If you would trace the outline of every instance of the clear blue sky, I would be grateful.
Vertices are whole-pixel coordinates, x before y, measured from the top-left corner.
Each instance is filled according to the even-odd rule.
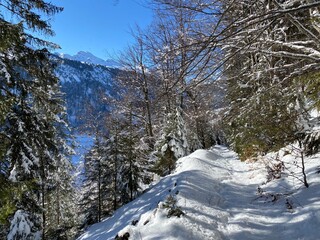
[[[80,51],[88,51],[101,58],[105,59],[117,52],[124,49],[132,40],[130,32],[130,27],[134,28],[136,23],[142,27],[146,27],[152,21],[152,14],[151,10],[141,5],[141,0],[50,0],[53,4],[64,7],[64,11],[54,16],[51,22],[52,28],[57,35],[48,39],[58,44],[63,48],[58,52],[67,53],[73,55]]]

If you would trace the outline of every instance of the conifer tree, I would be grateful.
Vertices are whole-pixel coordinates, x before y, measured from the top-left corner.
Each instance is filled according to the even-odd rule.
[[[140,138],[139,131],[140,127],[135,125],[135,120],[131,107],[128,107],[131,111],[118,115],[117,120],[114,119],[110,121],[112,125],[109,138],[107,141],[104,149],[107,157],[108,164],[111,168],[113,178],[112,183],[113,189],[112,193],[113,197],[113,203],[114,210],[123,205],[131,201],[138,196],[140,186],[146,178],[145,169],[145,159],[139,145],[140,144],[139,139]],[[117,123],[117,126],[113,125]]]
[[[115,126],[115,132],[111,131],[110,136],[106,137],[96,136],[96,140],[94,145],[87,155],[85,156],[84,163],[83,181],[81,192],[80,208],[82,209],[83,220],[83,224],[86,225],[100,222],[103,217],[111,215],[117,208],[121,206],[121,194],[120,181],[121,177],[120,173],[121,163],[123,158],[122,151],[119,140],[119,131],[117,126]]]
[[[121,183],[122,203],[126,203],[133,200],[138,195],[140,188],[140,184],[144,183],[145,177],[145,165],[147,165],[146,161],[144,157],[143,152],[139,145],[140,145],[139,139],[140,137],[139,130],[139,126],[137,126],[133,113],[132,105],[130,103],[129,112],[125,113],[124,117],[123,126],[121,131],[119,135],[122,148],[123,158],[120,169]]]
[[[156,150],[154,153],[154,159],[155,163],[154,170],[161,176],[169,174],[174,170],[176,160],[179,158],[187,155],[189,151],[189,147],[187,139],[187,132],[185,123],[182,117],[182,108],[176,108],[175,112],[171,113],[165,118],[162,129],[161,134],[155,145]]]
[[[97,138],[93,147],[85,157],[84,161],[84,182],[82,188],[82,198],[80,204],[82,210],[83,208],[84,220],[84,224],[90,224],[100,222],[102,217],[102,196],[105,191],[103,188],[103,182],[107,176],[105,175],[106,171],[106,165],[103,161],[104,154],[102,151],[101,142]]]
[[[59,178],[59,166],[70,164],[67,159],[68,149],[64,134],[68,132],[63,117],[64,109],[59,88],[59,83],[53,72],[54,66],[50,59],[50,53],[45,49],[39,49],[43,47],[57,48],[57,45],[41,40],[28,32],[37,32],[52,35],[53,32],[44,17],[54,15],[63,9],[41,0],[13,1],[9,0],[0,4],[1,15],[0,20],[1,29],[0,46],[1,50],[0,57],[1,69],[0,73],[1,81],[0,87],[1,109],[0,125],[1,132],[0,136],[5,140],[1,142],[1,182],[6,184],[2,190],[2,195],[7,192],[6,188],[11,188],[19,194],[13,195],[6,195],[15,206],[11,205],[11,211],[7,212],[2,208],[9,205],[0,206],[2,213],[3,209],[7,217],[11,216],[11,226],[8,238],[15,239],[45,239],[47,232],[47,221],[48,217],[46,213],[49,207],[47,200],[56,185],[62,179],[56,179],[52,176]],[[26,224],[24,233],[19,227],[22,223]],[[9,22],[14,19],[15,23]]]

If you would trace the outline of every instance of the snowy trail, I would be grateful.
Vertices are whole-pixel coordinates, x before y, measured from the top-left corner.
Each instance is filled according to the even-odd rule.
[[[186,157],[178,159],[176,172],[162,179],[148,191],[137,199],[119,209],[114,216],[90,227],[78,240],[99,240],[114,239],[117,234],[130,233],[130,239],[137,240],[174,240],[204,240],[211,239],[217,240],[232,239],[236,240],[259,239],[318,239],[318,232],[312,228],[318,229],[320,222],[320,200],[314,200],[313,194],[320,195],[320,187],[318,183],[314,185],[313,193],[305,199],[301,197],[304,193],[298,191],[294,198],[299,199],[299,204],[304,205],[312,201],[311,205],[294,212],[288,212],[284,206],[284,199],[280,200],[280,204],[269,203],[257,198],[257,187],[266,181],[266,170],[261,164],[245,163],[239,161],[235,153],[222,146],[217,146],[209,150],[199,150]],[[173,196],[177,201],[176,205],[186,214],[179,218],[175,217],[167,218],[168,210],[162,207],[168,196]],[[135,220],[139,221],[134,227],[131,223]],[[287,182],[283,181],[279,186],[283,186]]]

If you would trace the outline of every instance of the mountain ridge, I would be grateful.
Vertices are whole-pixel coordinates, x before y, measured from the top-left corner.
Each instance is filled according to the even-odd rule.
[[[119,68],[120,66],[120,64],[116,61],[112,59],[107,59],[105,60],[96,56],[90,52],[86,51],[80,51],[77,54],[73,55],[72,55],[65,53],[55,53],[55,55],[56,55],[63,59],[67,59],[77,61],[84,63],[97,65],[101,65],[106,67],[115,68]]]
[[[121,69],[107,66],[73,60],[66,58],[62,58],[57,55],[52,55],[52,61],[55,61],[57,65],[55,72],[56,76],[60,79],[61,89],[64,94],[64,98],[66,102],[67,113],[69,122],[72,128],[79,132],[80,130],[90,134],[91,130],[88,131],[93,121],[89,116],[99,116],[99,114],[108,112],[108,102],[104,100],[107,98],[114,98],[117,94],[117,86],[116,79]],[[103,120],[95,122],[95,124],[103,125]]]

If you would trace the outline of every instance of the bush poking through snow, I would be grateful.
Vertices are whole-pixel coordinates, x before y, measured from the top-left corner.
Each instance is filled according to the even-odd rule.
[[[117,235],[116,234],[115,240],[129,240],[130,235],[129,232],[127,232],[121,236]]]
[[[281,178],[281,175],[284,169],[284,163],[282,161],[278,161],[275,163],[270,163],[270,164],[266,166],[268,174],[267,178],[267,182],[269,182],[275,179],[277,179]]]
[[[133,220],[131,223],[132,226],[136,226],[139,221],[140,220]]]
[[[292,195],[294,193],[277,193],[267,192],[263,190],[260,186],[258,186],[257,191],[257,193],[258,197],[253,200],[262,199],[260,198],[264,199],[264,202],[267,203],[273,203],[277,202],[285,197]],[[286,207],[290,212],[293,208],[293,202],[289,198],[285,198],[285,203]]]
[[[167,216],[169,218],[173,216],[179,217],[185,215],[181,208],[176,205],[177,201],[172,195],[169,195],[166,200],[166,201],[163,205],[162,204],[163,208],[169,209]]]
[[[172,208],[176,206],[177,200],[171,195],[169,195],[166,200],[164,204],[163,205],[164,208]]]
[[[285,202],[286,207],[288,210],[292,210],[293,208],[293,202],[291,200],[287,199],[286,200],[286,204]]]
[[[169,218],[173,216],[175,216],[179,218],[181,217],[179,216],[183,216],[185,215],[183,211],[178,207],[174,208],[173,208],[169,210],[167,217]]]

